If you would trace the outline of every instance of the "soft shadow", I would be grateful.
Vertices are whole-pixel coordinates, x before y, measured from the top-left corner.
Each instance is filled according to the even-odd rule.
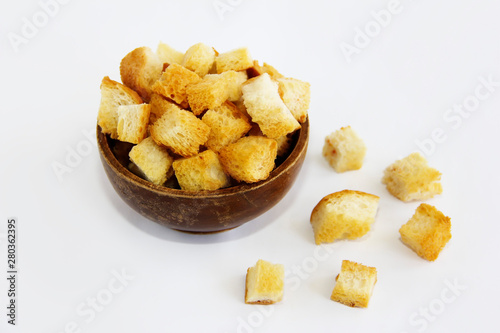
[[[216,233],[208,234],[198,234],[179,231],[166,227],[147,219],[128,206],[119,196],[114,190],[105,173],[102,167],[99,173],[102,188],[118,215],[122,216],[124,220],[128,222],[141,231],[154,237],[160,239],[167,241],[192,244],[205,244],[218,243],[238,240],[256,233],[264,229],[279,217],[295,200],[298,192],[303,185],[301,180],[305,177],[301,177],[300,173],[296,182],[287,194],[278,204],[262,215],[234,229]]]

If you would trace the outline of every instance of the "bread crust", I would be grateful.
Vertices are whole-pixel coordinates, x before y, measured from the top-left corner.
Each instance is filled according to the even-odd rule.
[[[135,91],[124,85],[105,76],[102,80],[100,88],[101,90],[101,100],[97,119],[103,133],[108,134],[114,139],[118,138],[117,128],[118,126],[118,114],[117,110],[120,105],[125,105],[142,104],[143,101],[139,95]]]
[[[237,141],[222,148],[219,152],[220,160],[228,174],[237,181],[242,181],[248,183],[254,183],[268,178],[270,173],[274,169],[277,152],[277,144],[275,140],[263,137],[253,136],[245,136]]]
[[[414,152],[406,157],[393,163],[385,169],[382,183],[386,185],[387,190],[395,197],[405,202],[430,199],[436,195],[442,193],[442,187],[440,181],[441,177],[441,173],[437,170],[429,166],[426,159],[419,152]]]
[[[332,193],[322,198],[314,208],[311,213],[310,222],[312,226],[316,244],[329,243],[339,239],[356,239],[365,235],[370,229],[375,220],[375,216],[378,208],[379,197],[375,195],[359,191],[351,190],[345,190]]]
[[[245,281],[245,304],[255,304],[268,305],[276,303],[282,300],[284,284],[284,269],[282,265],[278,264],[272,264],[266,261],[260,259],[253,267],[248,268]],[[254,279],[251,282],[250,278],[251,274]],[[249,285],[253,287],[251,291]],[[250,292],[254,293],[250,296]],[[250,300],[250,298],[254,298],[254,300]]]
[[[428,204],[422,203],[416,210],[411,219],[399,229],[402,242],[406,245],[421,257],[429,261],[435,261],[442,250],[451,238],[451,219],[446,216],[435,207]]]
[[[331,295],[331,300],[338,302],[351,307],[359,307],[366,308],[368,305],[375,285],[377,281],[377,271],[375,267],[371,267],[347,260],[343,260],[340,274],[336,278],[336,283]]]
[[[163,67],[163,63],[159,59],[156,53],[155,53],[148,47],[139,47],[127,54],[122,60],[120,64],[120,73],[123,84],[129,87],[138,93],[144,101],[149,102],[152,90],[152,85],[160,78]]]
[[[271,80],[270,76],[266,73],[248,80],[243,84],[242,88],[243,100],[248,113],[251,117],[253,122],[257,123],[264,134],[270,138],[277,138],[293,132],[301,127],[284,103],[279,95],[277,83]]]

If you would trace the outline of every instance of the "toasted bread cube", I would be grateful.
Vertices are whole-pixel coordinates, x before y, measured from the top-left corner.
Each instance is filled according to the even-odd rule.
[[[187,96],[186,89],[188,85],[201,81],[201,78],[194,72],[180,65],[174,63],[168,66],[161,76],[161,78],[154,84],[152,88],[154,92],[174,101],[176,103],[183,106],[187,106]]]
[[[202,121],[210,127],[211,129],[209,137],[205,145],[209,148],[215,151],[219,151],[223,147],[235,142],[242,137],[249,131],[251,127],[249,119],[239,111],[237,107],[231,102],[228,101],[213,110],[209,110],[202,116]]]
[[[215,50],[213,48],[202,43],[199,43],[192,46],[188,49],[184,55],[182,63],[183,66],[199,75],[201,77],[203,77],[209,72],[213,65],[215,60],[216,54]]]
[[[375,220],[375,216],[378,208],[379,197],[372,194],[365,193],[360,191],[346,190],[333,193],[326,196],[315,206],[311,214],[310,220],[313,230],[316,244],[326,243],[330,243],[336,240],[345,239],[351,240],[359,238],[365,235],[370,229]]]
[[[362,167],[364,158],[366,153],[366,147],[363,141],[349,125],[340,129],[332,133],[326,137],[323,149],[323,155],[334,170],[339,173],[347,171],[356,170],[360,169]]]
[[[178,51],[173,48],[167,44],[162,42],[161,41],[158,45],[156,52],[162,64],[166,64],[164,63],[171,64],[175,63],[177,64],[181,64],[184,56],[184,53]]]
[[[192,111],[196,115],[200,115],[204,110],[211,109],[218,107],[228,99],[229,93],[227,87],[227,81],[226,77],[216,74],[207,74],[201,81],[187,86],[186,91],[189,105]]]
[[[230,177],[225,173],[216,153],[211,150],[207,150],[191,157],[178,159],[173,162],[173,168],[181,189],[189,191],[215,190],[230,186]]]
[[[120,64],[120,73],[123,84],[136,91],[144,101],[149,102],[153,84],[160,78],[163,68],[163,64],[155,53],[148,47],[139,47],[127,54],[122,60]]]
[[[139,105],[123,105],[118,107],[118,124],[117,128],[118,140],[135,144],[140,143],[147,135],[151,106],[148,104],[141,104]]]
[[[409,221],[399,229],[402,241],[405,244],[421,257],[429,261],[433,261],[437,259],[440,253],[444,247],[451,238],[451,219],[438,210],[433,206],[423,203],[417,208],[415,213]]]
[[[261,66],[257,60],[253,60],[253,66],[247,69],[247,73],[249,78],[252,78],[263,74],[266,73],[274,80],[276,80],[280,78],[281,78],[285,77],[280,73],[272,66],[264,62],[262,66]]]
[[[376,268],[367,266],[347,260],[343,260],[340,273],[336,278],[336,283],[331,295],[331,300],[338,302],[351,307],[360,307],[364,308],[368,307],[369,301],[372,295],[374,287],[377,281],[377,272]]]
[[[292,114],[299,123],[303,123],[306,121],[310,102],[310,84],[307,82],[292,78],[278,78],[277,81],[279,85],[279,93],[281,98]]]
[[[255,266],[248,268],[246,276],[245,303],[250,304],[261,304],[266,305],[273,304],[282,300],[284,291],[284,266],[280,264],[273,264],[264,260],[258,260]]]
[[[248,113],[251,117],[253,122],[257,123],[264,134],[270,138],[277,138],[292,132],[300,128],[300,125],[291,113],[279,96],[277,83],[272,81],[268,73],[264,74],[249,80],[244,83],[242,89],[244,103]]]
[[[222,148],[219,152],[220,159],[225,169],[235,180],[251,183],[266,179],[275,166],[275,161],[277,154],[277,144],[275,140],[264,137],[256,136],[244,136],[236,142]]]
[[[237,71],[245,70],[253,66],[253,62],[252,58],[248,49],[244,47],[245,48],[240,48],[227,52],[218,55],[215,59],[217,73],[221,74],[220,73],[232,70]]]
[[[242,93],[241,89],[243,84],[248,78],[246,71],[227,71],[220,74],[220,75],[226,78],[228,95],[228,101],[235,102],[241,99]]]
[[[102,133],[110,135],[114,140],[118,138],[117,128],[118,124],[118,107],[121,105],[130,105],[143,103],[143,101],[139,95],[133,90],[118,82],[111,80],[107,76],[103,78],[100,88],[101,92],[101,100],[97,118],[98,124],[101,128]]]
[[[191,112],[175,106],[167,110],[154,124],[150,126],[150,133],[154,140],[157,144],[165,146],[171,150],[176,154],[186,157],[196,155],[199,151],[200,146],[204,144],[207,140],[211,129]]]
[[[163,185],[173,173],[171,168],[173,161],[173,159],[165,148],[158,146],[151,137],[147,137],[131,149],[129,155],[130,160],[137,166],[147,180],[157,185]]]
[[[158,119],[168,110],[173,107],[177,107],[177,105],[170,100],[156,93],[152,93],[150,103],[151,107],[150,120],[150,124],[152,124]]]
[[[386,185],[388,191],[394,196],[402,201],[407,202],[414,200],[425,200],[434,197],[434,195],[442,193],[442,186],[440,182],[441,173],[437,170],[428,166],[427,160],[419,153],[415,152],[404,158],[395,162],[385,169],[382,183]]]
[[[289,154],[293,141],[293,134],[287,134],[287,135],[279,137],[275,139],[274,139],[277,143],[277,157],[283,157]],[[247,134],[247,135],[256,136],[264,136],[264,135],[257,124],[255,123],[251,123],[251,127]]]

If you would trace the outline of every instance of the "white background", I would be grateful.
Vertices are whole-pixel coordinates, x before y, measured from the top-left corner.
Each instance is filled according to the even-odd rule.
[[[194,1],[70,1],[52,8],[52,16],[45,15],[39,1],[2,1],[0,11],[0,65],[2,102],[0,128],[0,268],[0,332],[303,332],[307,331],[394,332],[495,332],[499,309],[498,232],[499,173],[500,79],[500,2],[491,0],[459,1],[404,0],[393,2],[396,11],[380,25],[374,18],[388,7],[389,1],[252,1],[248,0]],[[156,47],[160,40],[181,51],[201,41],[223,52],[247,45],[255,59],[273,64],[283,74],[311,82],[312,92],[310,111],[311,134],[307,158],[297,182],[284,200],[264,215],[233,231],[212,235],[191,235],[164,228],[139,216],[116,196],[102,169],[94,139],[102,76],[118,80],[120,58],[138,46]],[[424,261],[400,242],[398,230],[413,214],[420,202],[404,203],[390,196],[380,181],[386,165],[419,149],[418,142],[426,142],[425,155],[431,165],[442,172],[443,194],[427,201],[452,218],[452,238],[435,262]],[[308,219],[313,208],[323,196],[346,188],[374,193],[382,198],[372,231],[360,240],[339,242],[317,248]],[[329,300],[343,258],[378,268],[378,280],[368,309],[353,309]],[[283,264],[288,272],[283,302],[268,307],[244,304],[244,274],[259,258]],[[336,174],[320,156],[325,136],[346,124],[353,127],[369,147],[362,170]],[[6,230],[8,217],[17,217],[19,260],[17,326],[7,325]],[[52,167],[65,164],[71,171],[58,176]],[[464,102],[473,111],[460,114],[453,112],[454,105],[465,110]],[[19,46],[10,42],[14,34],[25,39]],[[26,31],[27,22],[39,24],[38,31]],[[349,56],[342,51],[348,44],[357,51]],[[433,132],[441,132],[437,143],[430,144]],[[359,31],[367,29],[370,35],[364,39]],[[492,81],[488,89],[480,79]],[[124,273],[124,282],[115,278]]]

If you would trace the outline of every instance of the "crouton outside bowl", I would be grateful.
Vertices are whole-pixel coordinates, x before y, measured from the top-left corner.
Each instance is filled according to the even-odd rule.
[[[232,229],[254,219],[267,211],[277,204],[288,192],[297,178],[306,155],[309,133],[309,121],[308,119],[294,135],[294,146],[287,158],[273,170],[267,179],[256,183],[248,184],[243,183],[230,187],[213,191],[205,191],[193,192],[156,185],[141,178],[127,169],[128,149],[114,149],[115,142],[97,126],[97,139],[100,156],[106,175],[117,193],[128,205],[140,214],[148,219],[173,229],[197,233],[212,233]]]

